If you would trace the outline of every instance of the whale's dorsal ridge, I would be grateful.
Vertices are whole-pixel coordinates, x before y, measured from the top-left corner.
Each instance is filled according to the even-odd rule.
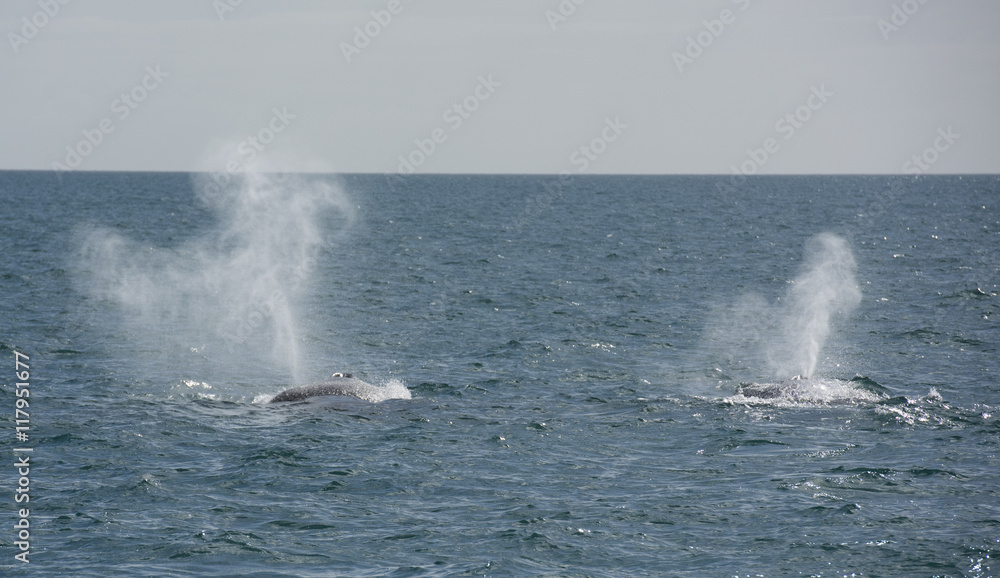
[[[368,401],[372,401],[371,392],[374,386],[356,378],[350,373],[338,373],[333,374],[328,380],[304,386],[291,388],[281,392],[271,399],[269,403],[293,401],[301,401],[312,397],[341,395],[354,397]]]
[[[773,383],[765,382],[766,383],[741,382],[737,389],[737,393],[749,398],[770,399],[785,397],[792,397],[803,388],[808,387],[806,383],[799,384],[798,382],[804,382],[809,381],[809,378],[800,375],[796,375],[780,382]]]

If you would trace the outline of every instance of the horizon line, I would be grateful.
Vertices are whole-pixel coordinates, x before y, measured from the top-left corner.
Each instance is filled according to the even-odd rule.
[[[402,178],[440,176],[518,176],[559,177],[563,176],[576,177],[607,177],[611,176],[636,177],[680,176],[689,177],[743,177],[747,178],[766,177],[837,176],[895,177],[976,176],[1000,176],[1000,172],[928,173],[827,173],[823,172],[807,173],[760,173],[752,175],[725,173],[607,173],[592,172],[563,174],[559,173],[479,172],[402,173],[394,172],[345,171],[242,171],[238,173],[229,173],[235,176],[246,174],[301,174],[324,175],[366,175]],[[155,170],[133,169],[112,170],[108,169],[59,171],[54,169],[32,169],[0,168],[0,173],[14,172],[51,173],[59,176],[76,173],[84,174],[125,173],[169,174],[209,174],[225,173],[226,171],[181,170]]]

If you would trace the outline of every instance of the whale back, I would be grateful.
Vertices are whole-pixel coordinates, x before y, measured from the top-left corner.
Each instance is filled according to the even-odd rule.
[[[372,402],[371,396],[374,386],[359,379],[354,378],[348,373],[346,377],[341,374],[334,374],[334,376],[322,382],[299,387],[291,388],[281,392],[269,401],[270,403],[299,401],[318,396],[342,395],[355,397]]]
[[[830,378],[809,378],[797,376],[779,382],[751,383],[740,383],[736,393],[743,398],[772,401],[780,403],[835,404],[852,404],[862,402],[879,402],[889,399],[888,390],[870,378],[857,376],[849,380]]]
[[[737,394],[750,398],[768,399],[785,398],[795,398],[801,393],[809,388],[812,384],[808,377],[797,376],[777,382],[766,383],[761,383],[741,382],[737,390]]]

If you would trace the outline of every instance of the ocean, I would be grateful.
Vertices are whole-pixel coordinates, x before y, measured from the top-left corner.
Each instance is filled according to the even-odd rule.
[[[65,173],[0,171],[3,210],[0,342],[3,441],[8,465],[0,468],[0,573],[7,575],[278,576],[1000,576],[1000,178],[993,176],[712,176],[256,175],[233,178],[175,173]],[[375,402],[338,395],[268,404],[283,389],[321,380],[346,371],[374,386]]]

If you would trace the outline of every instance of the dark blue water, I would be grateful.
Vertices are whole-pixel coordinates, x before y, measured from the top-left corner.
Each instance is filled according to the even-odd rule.
[[[711,177],[420,176],[282,177],[212,197],[185,174],[94,173],[66,174],[0,172],[2,274],[0,278],[4,448],[30,447],[30,565],[17,560],[17,468],[0,467],[1,572],[49,575],[361,575],[992,576],[1000,574],[1000,354],[1000,180],[996,177],[758,177],[736,185]],[[833,301],[820,353],[805,389],[767,399],[736,394],[741,382],[767,384],[787,379],[780,362],[797,344],[794,287],[808,287],[805,274],[829,268],[814,256],[817,236],[826,231],[848,248],[861,302]],[[347,370],[388,392],[379,404],[338,396],[270,406],[266,400],[286,387],[320,379]],[[15,441],[14,350],[31,356],[30,438]]]

